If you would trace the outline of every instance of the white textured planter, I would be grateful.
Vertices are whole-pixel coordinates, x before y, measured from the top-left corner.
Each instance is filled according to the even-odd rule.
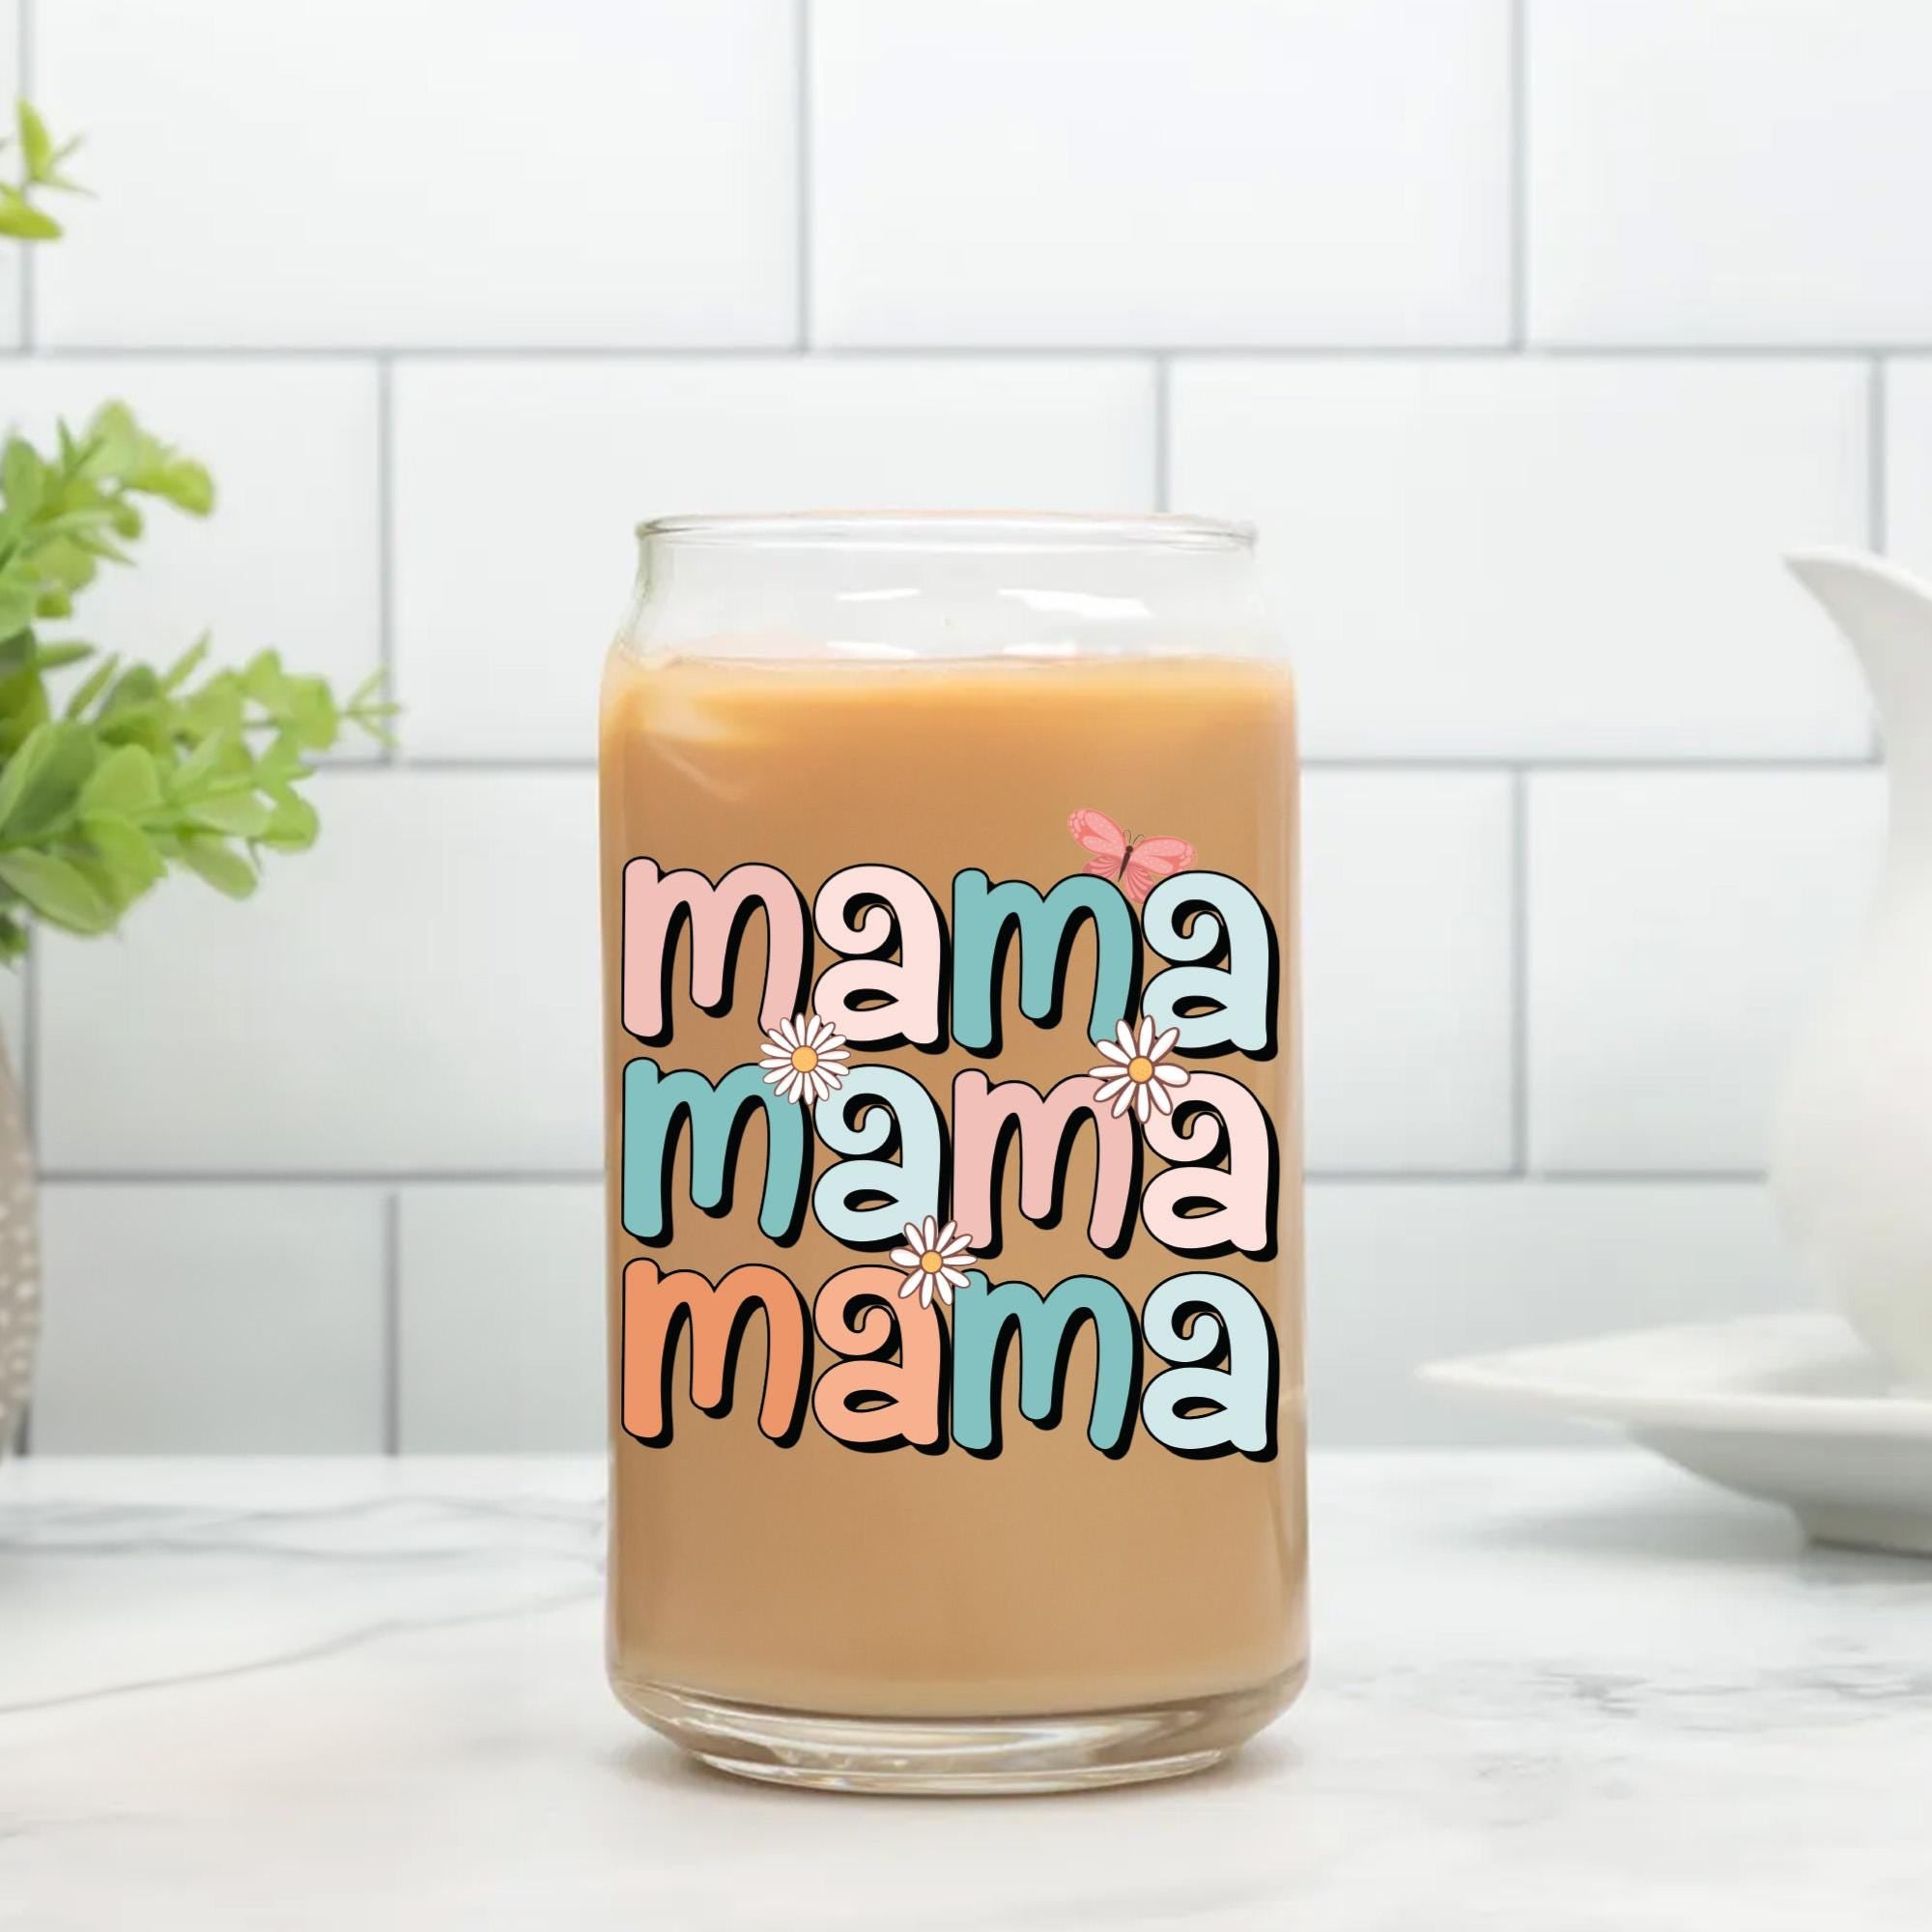
[[[0,1456],[14,1442],[29,1396],[41,1311],[41,1282],[36,1179],[33,1152],[17,1087],[10,1062],[0,1048]]]

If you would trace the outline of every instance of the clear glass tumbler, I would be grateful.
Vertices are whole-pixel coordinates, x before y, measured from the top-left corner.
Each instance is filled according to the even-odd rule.
[[[1176,1775],[1220,1759],[1289,1704],[1306,1670],[1295,766],[1292,685],[1259,601],[1250,529],[1181,517],[870,515],[671,519],[644,526],[637,596],[607,666],[601,745],[608,1104],[611,1465],[609,1662],[617,1694],[633,1713],[715,1766],[780,1782],[925,1793],[1055,1789]]]

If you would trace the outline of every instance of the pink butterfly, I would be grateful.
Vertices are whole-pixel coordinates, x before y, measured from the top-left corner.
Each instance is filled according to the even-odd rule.
[[[1082,870],[1116,880],[1131,901],[1139,905],[1159,879],[1192,867],[1196,849],[1185,839],[1169,837],[1134,838],[1103,812],[1082,809],[1069,814],[1068,827],[1074,840],[1092,856]]]

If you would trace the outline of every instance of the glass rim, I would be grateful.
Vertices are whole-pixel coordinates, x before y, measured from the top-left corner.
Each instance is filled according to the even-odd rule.
[[[640,544],[656,542],[754,549],[802,549],[973,553],[988,551],[1132,551],[1245,552],[1254,549],[1257,529],[1250,523],[1172,512],[1088,513],[1050,511],[810,511],[776,513],[678,514],[644,520],[635,527]]]

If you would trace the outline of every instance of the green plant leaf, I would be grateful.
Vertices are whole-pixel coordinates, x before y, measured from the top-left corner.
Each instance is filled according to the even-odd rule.
[[[129,667],[116,679],[104,702],[103,713],[110,715],[148,704],[162,695],[159,679],[151,667],[137,664]]]
[[[210,646],[210,636],[206,632],[159,676],[161,692],[172,694],[183,686],[206,659]]]
[[[319,831],[319,817],[313,806],[292,790],[281,790],[274,795],[273,808],[268,826],[257,836],[260,844],[275,850],[292,852],[304,850],[314,843]]]
[[[88,476],[124,475],[136,469],[144,437],[129,408],[118,400],[102,404],[90,420],[85,435],[86,459],[80,469]]]
[[[82,834],[119,888],[115,895],[117,905],[124,906],[165,876],[167,865],[151,838],[127,818],[98,811],[82,818]]]
[[[79,793],[78,808],[83,815],[113,814],[137,819],[156,809],[162,801],[161,787],[153,754],[139,746],[126,745],[109,752],[95,767]]]
[[[289,679],[290,700],[288,715],[298,743],[305,751],[323,751],[332,748],[340,733],[341,715],[332,692],[326,681],[320,678],[303,676]]]
[[[50,710],[44,682],[32,665],[22,671],[0,673],[0,760],[10,757],[38,727],[49,720]]]
[[[9,516],[24,521],[32,518],[45,497],[47,472],[33,446],[16,435],[9,438],[0,456],[0,492],[4,492]]]
[[[36,613],[37,595],[32,587],[0,579],[0,636],[26,630],[33,623]]]
[[[384,721],[395,713],[381,671],[366,677],[345,703],[328,681],[289,667],[270,649],[237,668],[205,674],[205,637],[166,669],[124,662],[75,639],[46,639],[36,627],[68,615],[106,564],[128,565],[146,532],[152,498],[193,517],[211,513],[217,495],[206,466],[146,427],[126,402],[108,400],[78,429],[59,420],[49,447],[18,434],[0,434],[0,962],[20,955],[34,917],[81,932],[102,932],[172,868],[187,869],[238,898],[257,889],[259,853],[304,850],[318,836],[317,811],[297,787],[312,776],[307,754],[332,747],[348,724],[385,743]],[[0,185],[0,237],[43,242],[61,234],[43,204],[43,190],[83,191],[60,172],[77,143],[56,141],[31,103],[16,105],[18,172]],[[50,687],[65,698],[57,721]],[[86,664],[71,682],[60,673]]]
[[[213,778],[230,742],[226,732],[213,730],[197,744],[172,774],[168,789],[177,800],[188,800]]]
[[[75,689],[67,701],[63,715],[70,720],[79,719],[114,679],[120,664],[118,656],[110,655],[102,660]]]
[[[0,771],[0,829],[4,826],[16,808],[27,787],[51,752],[53,743],[50,731],[42,725],[28,735]]]
[[[244,898],[252,895],[259,882],[257,871],[247,859],[225,840],[212,836],[188,835],[180,839],[180,857],[185,864],[210,884],[231,897]]]
[[[351,693],[343,707],[348,711],[358,711],[374,702],[386,690],[387,670],[380,666],[361,681]]]
[[[76,640],[64,640],[56,643],[37,645],[34,660],[35,668],[43,673],[48,670],[61,668],[86,660],[96,655],[95,646]]]
[[[40,747],[29,773],[10,806],[0,799],[0,845],[16,846],[41,838],[75,814],[82,787],[91,775],[99,755],[93,733],[80,724],[63,721],[42,724],[21,753],[0,777],[0,795],[13,776],[13,764],[21,763],[36,745]]]
[[[69,861],[38,850],[0,851],[0,878],[42,917],[73,932],[92,935],[107,930],[114,921],[114,907],[81,869]]]
[[[200,462],[185,457],[174,457],[162,465],[143,487],[188,514],[205,517],[213,512],[215,499],[213,481],[208,469]]]
[[[29,102],[21,99],[16,105],[16,121],[20,142],[30,180],[39,183],[45,181],[57,158],[54,141],[38,112]]]
[[[234,791],[202,798],[191,804],[187,815],[196,826],[232,836],[254,838],[270,824],[272,813],[270,805],[250,791]]]
[[[36,242],[56,240],[64,233],[61,224],[28,200],[18,188],[0,183],[0,235],[15,240]]]

